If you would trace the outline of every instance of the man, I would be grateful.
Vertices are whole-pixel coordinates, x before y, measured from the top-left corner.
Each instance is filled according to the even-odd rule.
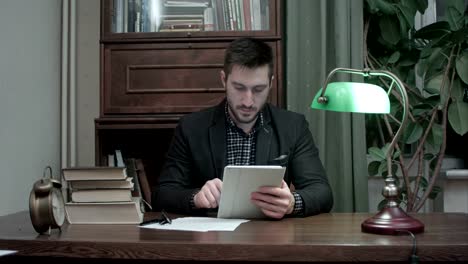
[[[333,203],[332,192],[307,123],[303,115],[277,108],[267,103],[273,80],[273,56],[271,47],[257,39],[242,38],[232,42],[225,52],[224,69],[220,74],[222,83],[226,90],[226,99],[217,106],[182,117],[176,129],[174,138],[167,155],[167,161],[160,176],[158,185],[155,189],[153,200],[155,210],[163,209],[184,214],[196,214],[205,212],[211,208],[217,208],[222,190],[222,176],[225,165],[266,165],[279,156],[286,158],[283,163],[287,168],[281,187],[262,187],[251,194],[251,200],[268,217],[280,219],[286,216],[307,216],[331,211]],[[292,182],[296,190],[291,191],[289,187]]]

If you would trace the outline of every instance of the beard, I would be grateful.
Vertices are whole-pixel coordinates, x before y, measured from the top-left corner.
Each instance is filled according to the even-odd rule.
[[[230,111],[231,117],[236,124],[250,124],[256,121],[259,111],[256,107],[246,107],[239,105],[241,106],[233,106],[228,100],[228,107]]]

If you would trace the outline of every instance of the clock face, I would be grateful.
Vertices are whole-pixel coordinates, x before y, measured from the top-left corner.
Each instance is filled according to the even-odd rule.
[[[65,209],[64,200],[61,193],[58,189],[53,189],[51,195],[51,197],[52,211],[55,223],[59,226],[62,226],[65,220]]]

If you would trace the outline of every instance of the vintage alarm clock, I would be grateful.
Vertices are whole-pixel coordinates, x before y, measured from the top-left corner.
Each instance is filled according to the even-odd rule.
[[[51,229],[61,228],[65,220],[65,204],[61,189],[62,184],[61,184],[60,180],[53,179],[51,166],[47,166],[44,171],[43,178],[35,182],[30,194],[29,205],[30,216],[34,229],[41,234],[47,231],[50,233]],[[49,177],[45,176],[47,171],[49,172]]]

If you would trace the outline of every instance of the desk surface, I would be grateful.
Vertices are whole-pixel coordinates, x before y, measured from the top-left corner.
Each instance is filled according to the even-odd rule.
[[[196,232],[143,229],[135,225],[65,225],[61,232],[53,231],[51,235],[38,235],[32,227],[28,211],[0,217],[0,249],[19,250],[15,256],[2,257],[0,260],[12,260],[16,258],[41,257],[58,260],[64,258],[83,260],[127,260],[132,263],[136,260],[182,260],[243,262],[248,261],[305,262],[350,262],[354,261],[377,262],[406,262],[412,250],[412,239],[409,235],[395,236],[374,235],[360,232],[360,224],[371,214],[325,214],[304,218],[284,219],[280,221],[256,220],[241,224],[234,232]],[[417,253],[421,261],[461,261],[468,262],[468,214],[458,213],[415,214],[425,225],[425,232],[417,235]],[[156,215],[146,215],[152,218]]]

